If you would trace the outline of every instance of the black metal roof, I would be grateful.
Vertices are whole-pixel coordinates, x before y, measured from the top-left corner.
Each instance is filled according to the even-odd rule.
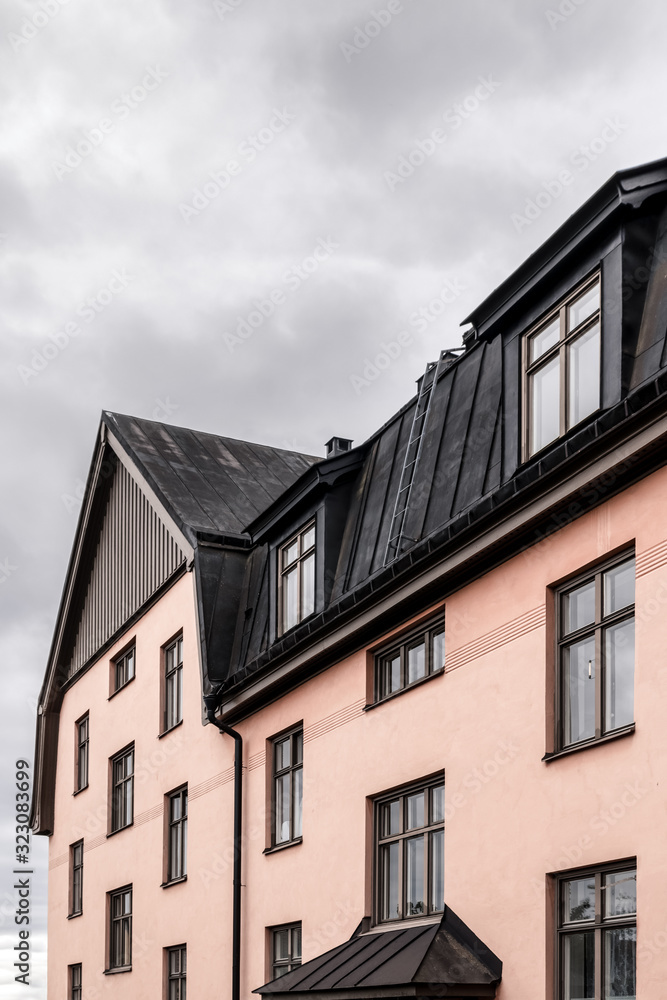
[[[440,989],[427,995],[439,995],[446,990],[447,997],[494,997],[502,972],[502,962],[447,906],[440,922],[402,926],[393,930],[356,934],[348,941],[253,992],[280,1000],[300,996],[315,998],[351,996],[367,996],[393,998],[399,989],[402,996],[422,996],[424,990]],[[460,988],[466,990],[462,995],[456,991]]]
[[[193,530],[222,534],[242,534],[247,524],[253,520],[315,463],[322,458],[125,415],[104,411],[102,420],[116,436],[150,482],[158,491],[180,528],[191,536]]]

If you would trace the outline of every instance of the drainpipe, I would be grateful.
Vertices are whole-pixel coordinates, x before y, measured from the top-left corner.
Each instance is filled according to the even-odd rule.
[[[232,1000],[240,1000],[240,964],[241,942],[241,903],[242,839],[242,788],[243,742],[240,734],[216,718],[215,712],[218,701],[218,694],[213,694],[204,697],[208,721],[218,728],[222,734],[226,734],[235,740],[234,774],[234,855],[233,878],[233,925],[232,948]]]

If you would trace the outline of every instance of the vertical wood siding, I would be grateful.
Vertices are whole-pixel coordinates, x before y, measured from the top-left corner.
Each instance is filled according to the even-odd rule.
[[[125,468],[119,463],[110,492],[101,532],[91,570],[69,668],[70,676],[83,666],[95,653],[169,578],[184,563],[185,555]]]

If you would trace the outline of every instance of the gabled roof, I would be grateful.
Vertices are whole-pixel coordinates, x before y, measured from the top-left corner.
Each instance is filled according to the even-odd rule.
[[[283,1000],[300,996],[318,1000],[373,996],[379,998],[435,996],[460,997],[494,997],[502,974],[502,961],[446,906],[441,922],[414,925],[406,924],[398,928],[354,935],[350,940],[277,979],[254,991],[263,996]]]
[[[247,524],[256,518],[305,472],[322,458],[202,432],[145,419],[104,411],[102,421],[131,456],[143,474],[158,492],[178,526],[193,541],[195,532],[237,535],[244,533]]]

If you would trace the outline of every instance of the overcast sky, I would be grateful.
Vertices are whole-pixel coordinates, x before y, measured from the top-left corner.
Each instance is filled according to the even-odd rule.
[[[615,171],[667,155],[664,108],[667,8],[657,0],[464,0],[142,0],[5,0],[0,13],[0,259],[2,298],[2,520],[0,560],[4,724],[1,739],[0,998],[44,998],[46,842],[33,843],[33,988],[14,984],[13,771],[17,757],[33,758],[35,709],[101,409],[105,408],[319,455],[332,434],[363,440],[413,394],[415,380],[442,348],[460,346],[460,323],[473,308]],[[538,211],[525,206],[543,191]]]

